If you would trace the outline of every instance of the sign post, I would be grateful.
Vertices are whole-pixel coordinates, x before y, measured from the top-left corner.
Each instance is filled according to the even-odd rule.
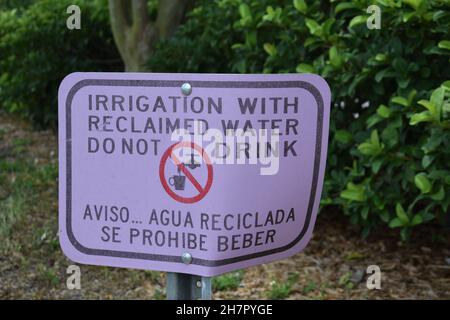
[[[209,74],[104,73],[72,73],[62,81],[59,91],[59,236],[62,249],[71,260],[80,263],[162,271],[167,272],[167,294],[170,299],[207,299],[211,297],[211,277],[232,271],[287,258],[303,250],[311,238],[319,205],[326,163],[331,95],[327,83],[320,76],[309,74],[258,75]]]
[[[166,294],[168,300],[211,300],[212,296],[212,289],[211,278],[181,273],[172,273],[170,272],[166,274]],[[192,263],[192,256],[188,253],[183,253],[182,258],[183,262],[187,264]]]
[[[210,300],[212,296],[211,285],[211,278],[192,275],[180,273],[172,273],[168,272],[167,275],[167,299],[172,300]]]

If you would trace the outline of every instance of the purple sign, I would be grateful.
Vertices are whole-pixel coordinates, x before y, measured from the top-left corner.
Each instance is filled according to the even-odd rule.
[[[65,254],[73,261],[88,264],[178,272],[209,276],[285,258],[301,251],[310,240],[316,218],[323,182],[327,150],[330,106],[330,91],[326,82],[317,75],[295,75],[157,74],[149,73],[72,73],[64,79],[59,90],[59,215],[60,243]]]

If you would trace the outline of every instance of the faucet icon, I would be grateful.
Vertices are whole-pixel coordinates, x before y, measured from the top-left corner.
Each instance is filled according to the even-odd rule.
[[[201,164],[196,162],[194,158],[195,157],[194,153],[191,153],[191,158],[190,162],[186,163],[182,163],[185,164],[183,165],[193,170],[194,169],[198,167],[200,167]]]

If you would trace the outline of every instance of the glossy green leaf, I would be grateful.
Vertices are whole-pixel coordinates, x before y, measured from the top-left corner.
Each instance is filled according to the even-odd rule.
[[[377,112],[381,117],[385,118],[389,118],[390,114],[391,114],[391,110],[385,105],[380,105],[377,110]]]
[[[335,139],[339,142],[345,144],[351,142],[352,138],[352,136],[350,132],[345,130],[337,130],[335,134]]]
[[[347,10],[353,9],[357,9],[358,7],[356,3],[352,2],[342,2],[344,3],[339,3],[335,8],[335,13],[338,13]]]
[[[314,67],[312,65],[304,63],[300,63],[296,68],[296,72],[301,73],[314,73]]]
[[[411,226],[419,225],[419,224],[423,223],[423,219],[421,215],[417,214],[415,214],[411,222]]]
[[[376,174],[378,173],[384,161],[382,160],[384,159],[377,159],[373,161],[371,166],[372,170],[373,173]]]
[[[361,211],[361,217],[365,220],[367,220],[369,213],[369,207],[364,207]]]
[[[416,186],[421,192],[425,194],[430,192],[432,188],[432,184],[431,183],[427,177],[425,173],[420,173],[415,176],[414,181]]]
[[[375,60],[379,62],[383,62],[387,60],[388,56],[387,54],[378,54],[375,56]]]
[[[405,211],[400,203],[397,203],[395,209],[397,217],[399,218],[403,225],[407,225],[409,222],[409,218]]]
[[[383,222],[388,223],[390,219],[389,212],[385,210],[384,210],[380,212],[380,217]]]
[[[430,166],[433,161],[435,157],[429,155],[425,155],[422,159],[422,165],[425,169]]]
[[[330,62],[334,67],[339,68],[340,68],[343,62],[343,60],[335,46],[334,46],[329,49],[329,56]]]
[[[403,222],[398,218],[395,218],[390,221],[389,226],[391,228],[396,228],[404,226]]]
[[[246,19],[251,18],[251,14],[250,7],[245,3],[243,3],[239,5],[239,10],[240,16],[244,19]]]
[[[442,85],[442,86],[445,90],[450,91],[450,80],[445,81]]]
[[[360,201],[360,202],[364,201],[363,193],[362,195],[360,192],[351,190],[345,190],[340,193],[342,198],[354,201]]]
[[[398,104],[406,107],[409,106],[409,103],[407,99],[403,97],[399,96],[395,96],[397,97],[393,97],[391,101]]]
[[[315,20],[307,18],[306,21],[306,25],[308,28],[311,34],[318,36],[321,36],[322,34],[322,29],[321,27]]]
[[[298,11],[302,13],[306,13],[307,11],[307,5],[305,1],[303,0],[294,0],[293,2],[294,6]]]
[[[377,155],[379,151],[379,148],[375,146],[371,143],[366,142],[364,143],[363,143],[358,146],[358,150],[363,154],[365,155],[372,156]]]
[[[417,10],[420,6],[422,4],[423,0],[402,0],[402,2],[407,4],[411,6],[413,9]]]
[[[378,132],[377,130],[373,130],[371,133],[370,139],[372,144],[377,147],[379,148],[381,147],[379,137]]]
[[[415,125],[421,122],[428,122],[433,121],[433,117],[428,110],[417,114],[414,114],[410,119],[410,123],[411,125]]]
[[[430,100],[431,104],[435,107],[434,112],[431,112],[431,109],[430,111],[433,115],[436,121],[440,121],[442,106],[444,101],[445,93],[445,88],[441,86],[441,87],[433,91],[431,95]]]
[[[357,185],[352,183],[348,183],[347,185],[347,189],[342,191],[340,195],[342,198],[354,201],[361,202],[365,201],[365,194],[364,187],[360,185]]]
[[[445,197],[445,192],[444,187],[441,186],[441,187],[438,192],[437,192],[429,197],[431,198],[431,199],[435,201],[442,201]]]
[[[356,16],[350,21],[349,26],[351,28],[352,28],[357,25],[361,24],[365,24],[367,20],[367,18],[366,16],[358,15],[360,16]]]
[[[263,47],[267,54],[269,54],[271,56],[275,56],[277,54],[277,50],[275,46],[273,44],[269,43],[265,43],[263,46]]]
[[[431,102],[427,100],[422,100],[418,101],[418,104],[424,106],[432,115],[435,114],[436,110],[436,106]]]
[[[450,41],[448,40],[442,40],[444,41],[440,41],[438,44],[438,47],[444,49],[450,50]]]

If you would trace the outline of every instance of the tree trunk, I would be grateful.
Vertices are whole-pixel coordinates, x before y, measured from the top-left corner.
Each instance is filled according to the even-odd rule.
[[[157,17],[155,21],[151,21],[147,7],[147,0],[109,0],[110,20],[114,38],[119,51],[125,65],[125,70],[128,72],[148,71],[146,67],[146,63],[152,54],[156,43],[172,36],[182,21],[184,17],[190,2],[189,0],[159,0]]]

